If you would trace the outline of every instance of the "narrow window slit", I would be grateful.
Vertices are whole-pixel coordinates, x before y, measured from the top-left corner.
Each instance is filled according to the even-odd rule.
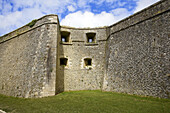
[[[85,66],[91,66],[92,64],[92,59],[90,58],[86,58],[85,60],[84,58]]]
[[[66,66],[67,64],[68,59],[66,58],[60,58],[60,65],[62,65]]]
[[[64,31],[62,31],[61,34],[61,42],[69,42],[70,38],[69,40],[70,36],[70,32]]]
[[[96,41],[95,37],[96,39],[96,33],[86,33],[87,41],[87,43],[95,43]]]

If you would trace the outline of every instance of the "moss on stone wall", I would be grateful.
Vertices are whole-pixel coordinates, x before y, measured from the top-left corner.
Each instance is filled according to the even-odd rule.
[[[35,20],[32,20],[29,24],[28,22],[27,26],[32,27],[36,24],[37,20],[36,18]]]

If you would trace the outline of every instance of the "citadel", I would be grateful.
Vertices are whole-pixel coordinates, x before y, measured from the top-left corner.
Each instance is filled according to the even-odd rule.
[[[118,92],[131,94],[169,98],[170,94],[170,27],[169,23],[170,19],[170,9],[169,0],[162,0],[157,3],[129,17],[122,20],[117,23],[107,27],[95,28],[71,28],[73,27],[60,26],[59,20],[57,15],[47,15],[1,37],[0,38],[0,94],[19,97],[30,98],[35,98],[48,96],[52,96],[65,91],[86,90],[97,90]]]

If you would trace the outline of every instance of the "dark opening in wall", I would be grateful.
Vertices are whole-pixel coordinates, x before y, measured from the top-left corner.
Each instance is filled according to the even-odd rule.
[[[70,32],[64,31],[62,31],[61,34],[61,42],[69,42],[70,34]]]
[[[60,65],[62,65],[66,66],[67,64],[68,59],[66,58],[60,58]]]
[[[91,66],[92,64],[92,59],[90,58],[86,58],[84,59],[85,65],[86,66]]]
[[[95,43],[95,41],[96,33],[86,33],[87,41],[87,43]]]

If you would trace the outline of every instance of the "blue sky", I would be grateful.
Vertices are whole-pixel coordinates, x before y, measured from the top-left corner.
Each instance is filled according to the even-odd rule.
[[[48,14],[56,14],[59,16],[60,24],[63,25],[74,27],[96,27],[107,26],[117,22],[122,19],[127,17],[159,1],[160,0],[0,0],[0,36],[1,36],[18,28],[30,22],[31,20],[40,18],[41,17]]]

